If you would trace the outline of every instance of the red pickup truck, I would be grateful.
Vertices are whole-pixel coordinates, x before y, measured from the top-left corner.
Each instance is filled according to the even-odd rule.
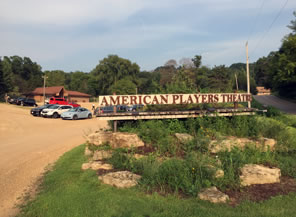
[[[68,105],[72,105],[74,107],[80,107],[80,104],[76,104],[76,103],[69,102],[64,98],[59,98],[51,97],[49,101],[49,104],[55,104]]]

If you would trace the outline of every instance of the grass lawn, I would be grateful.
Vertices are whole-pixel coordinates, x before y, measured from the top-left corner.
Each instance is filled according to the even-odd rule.
[[[290,217],[295,216],[296,210],[296,194],[292,194],[285,196],[278,196],[266,201],[259,203],[255,203],[246,201],[236,207],[220,204],[212,204],[195,198],[185,199],[174,195],[166,197],[161,196],[156,193],[148,195],[136,188],[128,189],[118,189],[100,183],[95,171],[81,171],[81,164],[87,160],[84,154],[84,144],[67,153],[59,159],[53,169],[45,175],[44,180],[39,193],[36,198],[24,205],[19,216],[42,217],[133,217],[131,216],[140,217],[165,216],[169,217],[178,216],[199,216],[206,217],[210,216],[217,217],[222,216],[245,217],[254,216],[259,217],[263,216],[270,217]]]

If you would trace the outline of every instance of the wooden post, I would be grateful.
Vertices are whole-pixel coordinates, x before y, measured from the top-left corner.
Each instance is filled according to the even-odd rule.
[[[248,49],[248,42],[246,42],[246,63],[247,79],[247,93],[250,94],[250,86],[249,71],[249,64]],[[251,108],[251,103],[252,102],[248,101],[248,108]]]
[[[113,132],[117,132],[117,120],[114,120],[113,123]],[[114,114],[115,113],[117,112],[116,105],[114,105],[113,110]],[[114,95],[116,95],[115,91],[113,94]]]

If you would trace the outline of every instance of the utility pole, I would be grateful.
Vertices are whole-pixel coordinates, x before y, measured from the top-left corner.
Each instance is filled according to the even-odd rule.
[[[250,94],[250,86],[249,71],[249,64],[248,49],[248,42],[246,42],[246,63],[247,79],[247,93]],[[248,108],[251,108],[251,103],[252,102],[248,101]]]
[[[43,96],[44,106],[45,104],[45,91],[46,79],[48,78],[45,74],[41,77],[44,79],[43,92]]]

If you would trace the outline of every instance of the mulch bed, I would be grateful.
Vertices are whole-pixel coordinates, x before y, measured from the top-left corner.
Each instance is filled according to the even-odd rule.
[[[229,204],[233,206],[237,205],[241,202],[245,200],[251,200],[249,201],[259,202],[261,201],[270,199],[272,197],[280,195],[286,195],[292,192],[296,192],[296,181],[294,178],[288,177],[281,177],[281,183],[253,185],[245,187],[239,190],[227,190],[223,192],[225,193],[229,196],[230,200]]]

